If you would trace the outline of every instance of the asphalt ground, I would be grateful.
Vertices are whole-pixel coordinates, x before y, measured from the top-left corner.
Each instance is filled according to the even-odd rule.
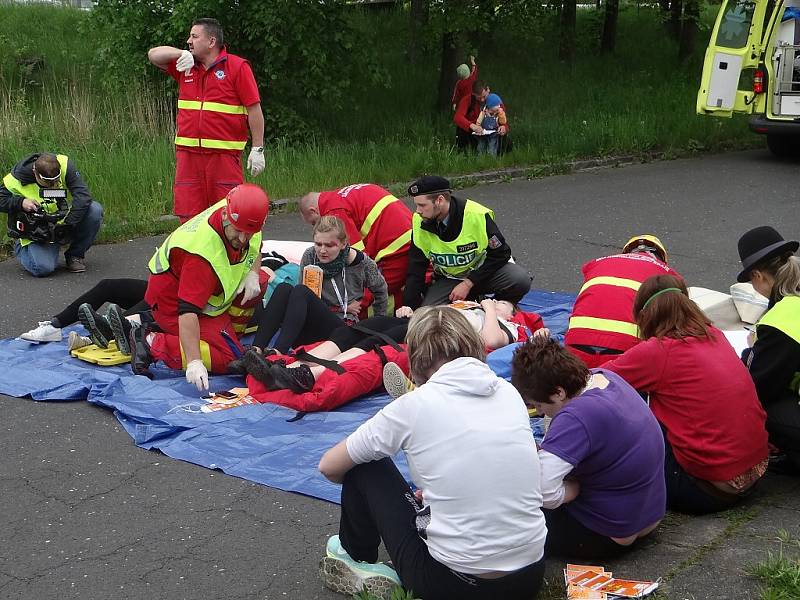
[[[137,448],[111,412],[83,402],[37,402],[0,396],[0,598],[229,599],[298,598],[342,598],[323,589],[316,570],[327,537],[337,531],[338,507],[325,502],[268,488]],[[765,150],[632,165],[540,179],[484,185],[458,192],[495,209],[496,218],[518,261],[535,275],[535,288],[575,292],[581,283],[580,266],[586,260],[616,251],[633,234],[656,233],[668,247],[671,264],[692,284],[726,291],[738,271],[736,240],[749,227],[770,223],[791,239],[798,238],[798,163],[776,161]],[[664,578],[668,598],[756,598],[757,583],[746,575],[746,567],[781,549],[779,531],[800,538],[798,481],[770,475],[744,509],[702,519],[671,515],[645,548],[613,566],[618,575],[633,578]],[[149,238],[91,248],[84,275],[60,271],[48,279],[32,279],[11,259],[0,263],[0,337],[17,336],[53,314],[103,277],[146,277],[146,262],[162,238]],[[295,214],[271,216],[265,230],[265,239],[311,239],[307,228]],[[549,561],[549,579],[557,581],[560,563]],[[20,377],[47,378],[47,373],[19,373]]]

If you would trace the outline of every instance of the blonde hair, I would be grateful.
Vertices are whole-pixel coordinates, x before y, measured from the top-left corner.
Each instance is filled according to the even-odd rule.
[[[461,357],[471,357],[483,361],[485,357],[484,346],[478,334],[459,310],[444,306],[427,306],[416,310],[410,320],[406,339],[411,378],[417,384],[423,383],[443,364]]]
[[[790,253],[786,253],[767,260],[762,264],[754,267],[753,269],[768,273],[774,280],[771,295],[771,299],[777,302],[783,298],[791,295],[800,296],[800,258]]]
[[[347,233],[344,222],[337,217],[328,215],[320,217],[313,229],[313,234],[322,233],[334,232],[339,240],[345,244],[349,243]]]

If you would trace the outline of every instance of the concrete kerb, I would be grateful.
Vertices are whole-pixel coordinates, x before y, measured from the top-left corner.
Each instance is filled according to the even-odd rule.
[[[584,159],[559,163],[546,163],[530,166],[481,171],[462,175],[447,176],[454,189],[469,187],[479,184],[495,183],[523,179],[531,179],[552,175],[573,173],[604,168],[612,168],[664,159],[668,156],[663,152],[651,152],[634,155],[624,155],[599,158]],[[300,197],[290,197],[270,201],[270,211],[279,214],[296,212]],[[382,185],[394,193],[405,195],[405,190],[411,181]]]

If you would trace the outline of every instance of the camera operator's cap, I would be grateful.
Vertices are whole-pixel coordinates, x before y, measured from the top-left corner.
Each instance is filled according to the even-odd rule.
[[[426,175],[413,182],[407,189],[407,194],[412,197],[424,195],[431,195],[451,191],[450,182],[446,179],[440,176]]]
[[[737,277],[737,281],[741,283],[749,281],[750,277],[750,271],[761,262],[789,251],[793,253],[797,251],[800,245],[797,241],[787,241],[773,228],[769,226],[761,226],[750,230],[741,236],[738,242],[738,251],[743,269]]]

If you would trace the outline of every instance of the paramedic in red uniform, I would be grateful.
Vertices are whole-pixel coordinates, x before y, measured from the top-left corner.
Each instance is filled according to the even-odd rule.
[[[299,204],[301,214],[305,222],[314,225],[321,216],[331,215],[337,217],[345,223],[350,245],[354,248],[362,251],[376,262],[388,286],[389,301],[388,314],[393,314],[394,310],[402,305],[402,290],[406,280],[408,265],[408,252],[411,240],[412,212],[405,204],[386,190],[376,184],[355,184],[336,190],[309,193],[302,197]]]
[[[667,265],[667,252],[660,240],[652,235],[641,235],[632,238],[625,244],[621,254],[597,258],[583,265],[584,282],[574,305],[564,342],[566,347],[590,368],[596,368],[640,342],[638,329],[633,316],[633,305],[636,294],[642,282],[652,276],[667,274],[680,277],[680,275]]]
[[[242,349],[232,321],[234,308],[255,305],[265,292],[268,276],[260,267],[261,230],[267,217],[269,203],[266,193],[255,184],[246,183],[233,188],[225,198],[176,229],[156,251],[148,266],[151,273],[144,299],[151,307],[158,331],[136,326],[130,331],[133,373],[147,375],[150,362],[161,359],[169,368],[186,370],[186,380],[202,390],[208,388],[208,372],[225,373],[229,364]]]
[[[259,93],[250,65],[246,60],[226,51],[222,28],[217,20],[204,18],[193,21],[187,42],[189,50],[165,46],[154,47],[147,52],[149,61],[175,79],[179,86],[176,139],[176,174],[174,188],[174,212],[183,222],[215,203],[243,180],[241,154],[247,143],[249,128],[253,144],[246,164],[253,177],[264,171],[265,161],[263,150],[264,122]]]

